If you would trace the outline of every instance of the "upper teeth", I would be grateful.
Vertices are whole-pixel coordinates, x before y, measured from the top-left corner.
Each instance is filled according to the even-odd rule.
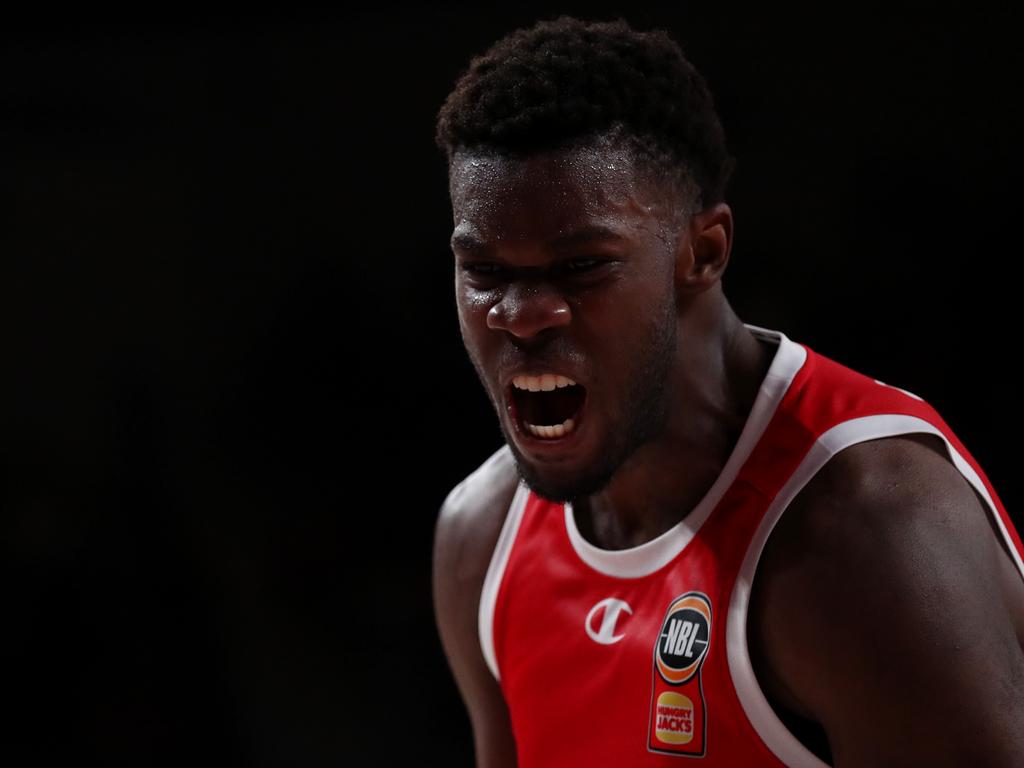
[[[559,388],[575,385],[576,382],[564,376],[551,374],[545,374],[540,376],[517,376],[513,378],[512,383],[515,388],[523,390],[528,390],[532,392],[541,391],[549,391]]]

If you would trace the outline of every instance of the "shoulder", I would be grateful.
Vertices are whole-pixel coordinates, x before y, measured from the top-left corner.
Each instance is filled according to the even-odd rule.
[[[435,527],[434,546],[435,571],[438,567],[446,568],[446,575],[457,577],[458,582],[474,582],[483,577],[518,484],[519,479],[511,452],[506,443],[450,491],[442,504]]]
[[[904,556],[936,548],[958,553],[966,559],[946,566],[993,563],[999,546],[994,536],[985,504],[952,462],[942,438],[934,434],[914,433],[862,441],[837,452],[807,483],[786,509],[766,547],[767,566],[784,554],[788,562],[812,563],[821,558],[833,564],[859,562],[862,570],[849,576],[854,583],[865,579],[895,556],[901,563],[900,573],[910,568],[909,576],[924,577],[923,562],[907,563]]]
[[[755,580],[750,626],[771,677],[797,711],[823,724],[836,757],[846,754],[848,765],[934,762],[942,765],[972,756],[995,765],[1024,756],[1020,725],[1024,715],[1024,658],[1001,593],[997,564],[1000,551],[982,501],[950,460],[941,437],[915,433],[865,441],[839,451],[814,476],[791,503],[767,543]]]
[[[506,444],[450,491],[442,504],[435,528],[432,577],[435,618],[446,657],[472,723],[477,766],[492,768],[515,765],[516,750],[507,707],[499,685],[486,664],[479,640],[478,615],[482,586],[493,552],[518,484],[518,474],[509,448]]]

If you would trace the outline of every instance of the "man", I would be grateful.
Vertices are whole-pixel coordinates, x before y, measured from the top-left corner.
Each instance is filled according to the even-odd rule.
[[[862,375],[773,330],[741,322],[723,295],[721,281],[732,245],[732,213],[722,198],[732,163],[706,85],[667,34],[561,17],[509,35],[471,63],[439,114],[437,140],[448,156],[458,317],[465,346],[499,418],[506,444],[448,494],[440,513],[434,547],[435,608],[443,645],[471,717],[479,766],[658,766],[696,757],[708,766],[1024,766],[1024,547],[991,483],[936,411],[917,395]]]

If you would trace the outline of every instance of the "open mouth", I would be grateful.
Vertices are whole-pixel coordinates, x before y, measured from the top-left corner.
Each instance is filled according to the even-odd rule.
[[[511,415],[522,433],[543,440],[557,440],[572,434],[579,426],[584,404],[586,400],[586,388],[562,376],[545,375],[540,377],[521,376],[515,378],[510,386]]]

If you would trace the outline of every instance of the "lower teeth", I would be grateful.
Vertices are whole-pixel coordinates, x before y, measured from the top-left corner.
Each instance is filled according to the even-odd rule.
[[[524,422],[525,425],[529,432],[535,436],[550,439],[562,437],[572,432],[575,427],[575,422],[571,417],[560,424],[551,426],[539,426]]]

